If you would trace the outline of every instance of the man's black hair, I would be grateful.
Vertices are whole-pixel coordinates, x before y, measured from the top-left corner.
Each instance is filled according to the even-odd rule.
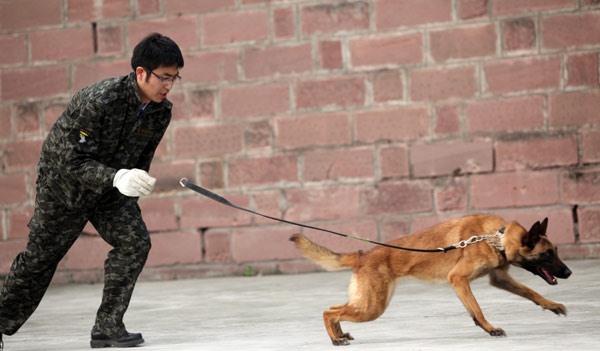
[[[142,67],[147,70],[152,71],[162,65],[166,67],[175,66],[179,68],[184,67],[184,60],[181,52],[177,44],[169,38],[158,33],[152,33],[139,42],[134,49],[131,61],[131,65],[134,72],[138,67]]]

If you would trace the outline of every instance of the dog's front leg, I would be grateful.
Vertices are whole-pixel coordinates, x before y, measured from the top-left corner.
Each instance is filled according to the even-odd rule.
[[[451,275],[447,278],[455,291],[457,295],[473,319],[475,323],[491,335],[494,336],[506,336],[505,332],[499,328],[494,328],[484,317],[480,307],[477,302],[471,290],[469,281],[466,277],[458,275]]]
[[[564,305],[552,301],[545,298],[538,293],[513,279],[508,273],[507,270],[497,269],[490,272],[490,284],[496,287],[510,292],[530,300],[545,309],[551,310],[553,312],[558,315],[567,315],[567,309]]]

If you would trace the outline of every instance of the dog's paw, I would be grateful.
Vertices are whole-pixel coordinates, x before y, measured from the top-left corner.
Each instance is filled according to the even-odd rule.
[[[336,346],[345,346],[350,345],[350,342],[345,338],[342,338],[338,339],[332,339],[332,344]]]
[[[549,310],[553,312],[558,315],[567,315],[567,308],[563,305],[558,303],[554,303],[549,305],[544,307],[544,308]]]
[[[506,336],[506,334],[503,329],[499,328],[494,328],[488,332],[492,336],[501,337]]]
[[[350,333],[345,333],[341,336],[343,339],[350,340],[354,340],[354,339],[351,335]]]

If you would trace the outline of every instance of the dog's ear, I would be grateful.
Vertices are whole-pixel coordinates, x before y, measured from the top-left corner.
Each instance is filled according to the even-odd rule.
[[[547,217],[541,222],[541,226],[540,231],[541,229],[540,235],[546,235],[548,222],[548,218]]]
[[[540,235],[544,235],[547,224],[547,219],[545,219],[543,225],[538,221],[532,225],[531,229],[523,236],[522,241],[522,245],[528,247],[529,249],[533,249],[540,239]]]

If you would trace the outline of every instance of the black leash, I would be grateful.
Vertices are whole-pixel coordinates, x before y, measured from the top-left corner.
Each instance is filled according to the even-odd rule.
[[[317,227],[294,222],[262,214],[233,204],[226,199],[210,191],[192,183],[186,178],[182,178],[180,181],[180,185],[222,204],[230,207],[264,217],[273,220],[289,224],[337,235],[348,238],[362,241],[381,246],[408,251],[421,252],[446,252],[457,248],[455,245],[444,248],[432,249],[425,249],[407,248],[374,241],[362,238]]]

